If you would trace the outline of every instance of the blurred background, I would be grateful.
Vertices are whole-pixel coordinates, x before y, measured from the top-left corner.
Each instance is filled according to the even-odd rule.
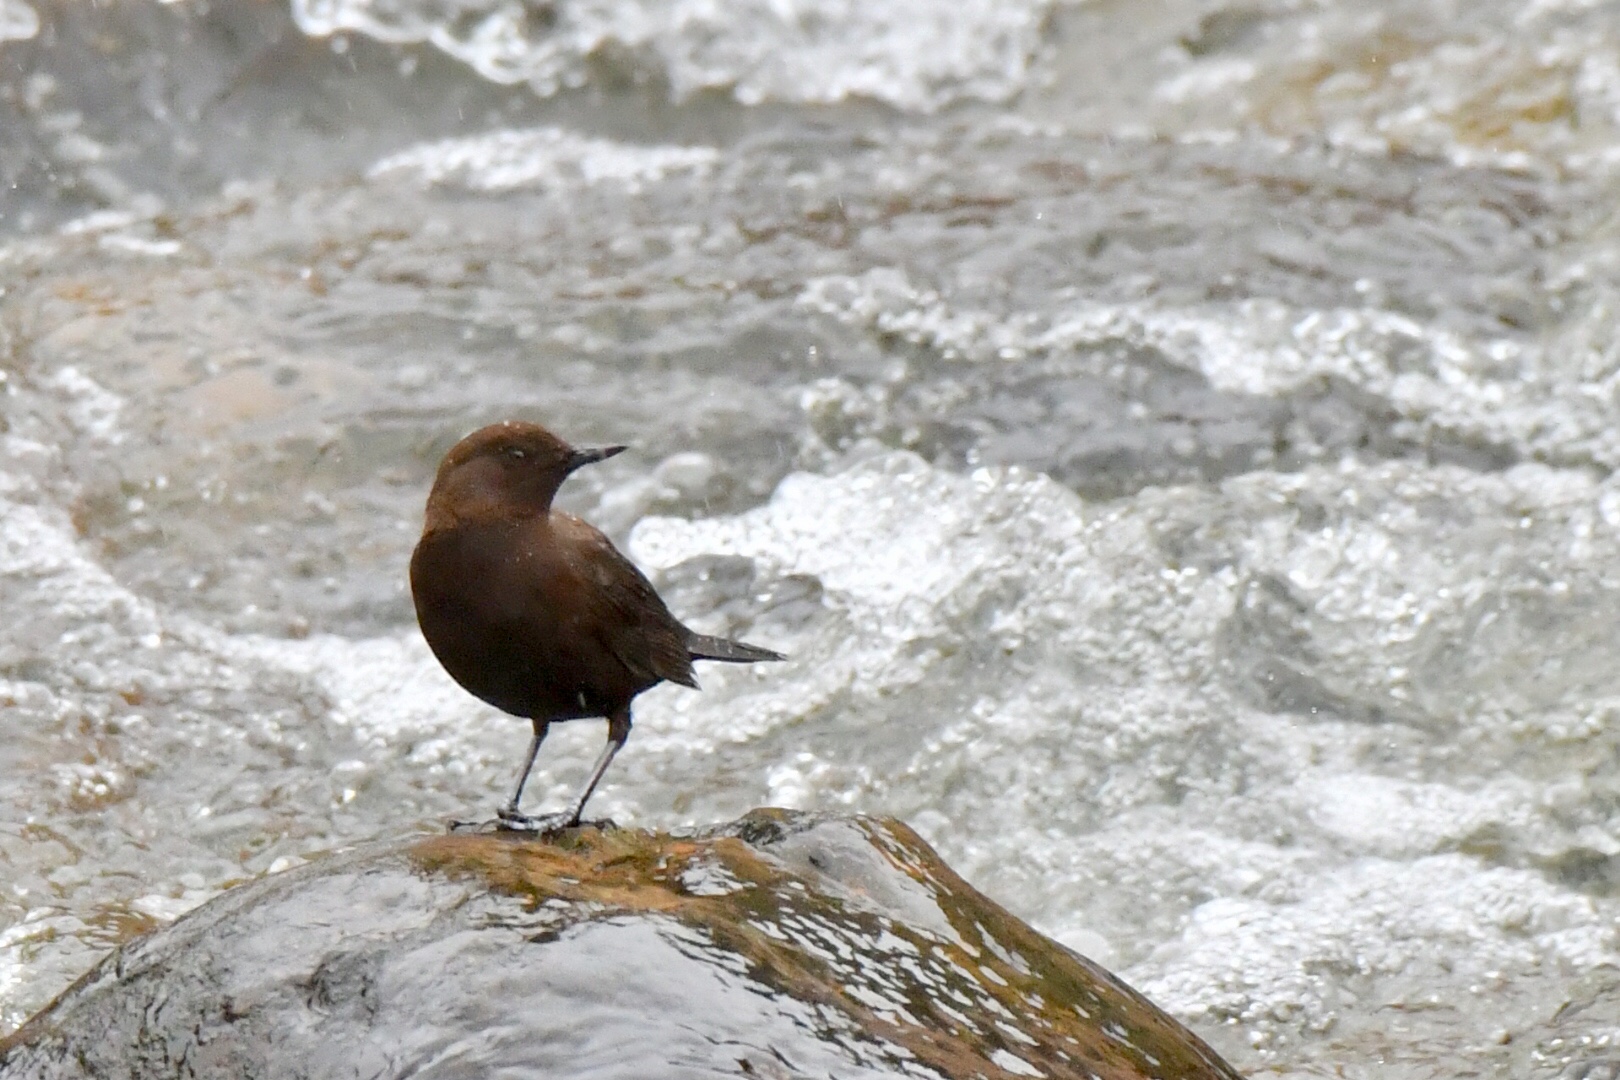
[[[625,825],[718,822],[760,804],[903,816],[970,880],[1050,935],[1117,971],[1254,1076],[1584,1078],[1620,1071],[1620,662],[1620,464],[1619,11],[1595,0],[888,0],[0,0],[0,1032],[16,1026],[113,946],[240,881],[358,841],[437,830],[504,797],[529,732],[452,685],[417,634],[404,575],[434,465],[457,437],[495,418],[537,419],[576,443],[627,442],[632,450],[571,480],[563,500],[625,546],[689,623],[791,652],[790,664],[704,670],[702,694],[664,686],[639,698],[636,731],[591,807]],[[604,734],[588,721],[554,732],[529,789],[531,806],[557,806],[576,787]]]

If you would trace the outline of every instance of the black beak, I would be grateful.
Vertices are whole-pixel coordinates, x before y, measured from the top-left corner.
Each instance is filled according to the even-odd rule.
[[[601,461],[616,455],[628,448],[621,445],[596,448],[589,448],[573,449],[567,461],[567,471],[571,472],[583,466]]]

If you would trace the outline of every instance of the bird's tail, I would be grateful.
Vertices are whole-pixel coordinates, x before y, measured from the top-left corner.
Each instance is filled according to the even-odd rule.
[[[786,660],[786,655],[771,650],[723,638],[693,633],[688,639],[687,648],[692,658],[741,663]]]

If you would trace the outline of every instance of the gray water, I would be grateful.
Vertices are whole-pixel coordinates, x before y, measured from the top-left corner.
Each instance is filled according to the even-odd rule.
[[[1594,4],[809,3],[248,3],[0,3],[0,351],[5,399],[0,447],[0,1027],[19,1023],[119,939],[172,918],[234,882],[361,840],[435,829],[503,795],[527,731],[454,687],[418,639],[403,574],[437,457],[473,426],[514,415],[632,450],[572,480],[563,500],[626,545],[688,622],[791,652],[787,666],[705,669],[702,694],[664,686],[639,698],[635,734],[592,806],[622,823],[668,826],[725,819],[761,803],[904,816],[973,882],[1059,940],[1112,967],[1258,1076],[1599,1076],[1620,1032],[1620,664],[1620,430],[1615,160],[1620,146],[1620,18]],[[529,798],[555,806],[576,786],[604,732],[582,722],[549,741]]]

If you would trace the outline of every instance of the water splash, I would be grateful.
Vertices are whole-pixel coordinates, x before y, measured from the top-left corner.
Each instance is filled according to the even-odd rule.
[[[294,0],[293,13],[304,32],[318,37],[353,30],[390,43],[428,41],[498,83],[526,83],[545,96],[594,82],[593,66],[607,66],[636,82],[661,81],[677,101],[709,90],[725,91],[747,106],[770,102],[825,103],[865,97],[905,109],[930,111],[963,99],[1003,100],[1018,92],[1027,79],[1047,1],[953,3],[925,0],[873,5],[844,0],[812,3],[807,0],[638,2],[595,0],[558,5],[500,0]]]

